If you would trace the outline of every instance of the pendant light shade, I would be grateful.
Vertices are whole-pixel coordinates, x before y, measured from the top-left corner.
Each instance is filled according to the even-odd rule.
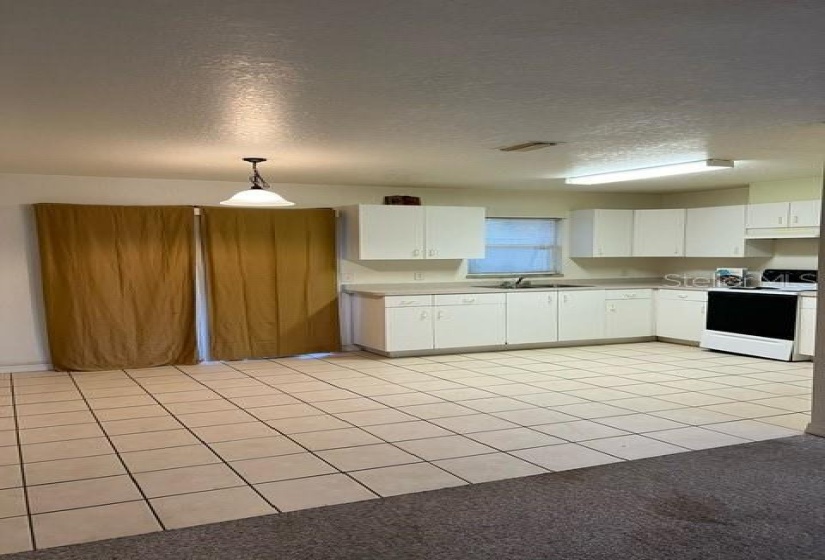
[[[252,164],[252,173],[249,178],[252,184],[250,188],[237,193],[230,198],[220,202],[221,205],[243,207],[253,207],[264,208],[293,206],[295,204],[287,200],[276,193],[271,191],[269,185],[258,172],[257,168],[257,164],[267,160],[264,158],[243,158],[243,160]]]

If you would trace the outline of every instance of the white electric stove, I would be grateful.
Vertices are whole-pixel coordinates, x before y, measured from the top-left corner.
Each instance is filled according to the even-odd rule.
[[[759,285],[751,286],[714,288],[709,291],[706,324],[699,346],[709,349],[788,361],[807,360],[811,357],[798,353],[799,323],[799,293],[817,290],[817,270],[767,269],[762,273]]]

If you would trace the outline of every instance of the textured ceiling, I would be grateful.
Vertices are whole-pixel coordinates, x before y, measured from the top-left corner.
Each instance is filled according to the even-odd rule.
[[[408,3],[389,0],[142,0],[135,2],[104,0],[2,0],[0,7],[0,172],[243,180],[248,172],[241,156],[269,157],[260,169],[269,182],[542,189],[565,188],[562,177],[715,157],[743,160],[738,169],[691,176],[596,187],[589,190],[679,190],[744,184],[753,181],[821,174],[825,142],[825,7],[823,0],[414,0]],[[559,147],[525,153],[500,153],[495,148],[528,140],[560,141]]]

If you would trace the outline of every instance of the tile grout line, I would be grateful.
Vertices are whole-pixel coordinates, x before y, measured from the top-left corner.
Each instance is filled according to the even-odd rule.
[[[30,543],[31,543],[32,550],[36,550],[36,539],[34,531],[34,523],[29,494],[29,487],[27,480],[24,460],[23,455],[23,448],[20,435],[20,429],[18,420],[17,405],[15,401],[15,390],[14,377],[10,374],[10,392],[12,400],[12,408],[18,449],[19,469],[26,510],[26,517],[28,522]]]
[[[70,374],[71,379],[81,394],[85,403],[104,435],[108,444],[112,447],[113,451],[124,470],[141,496],[143,501],[149,509],[162,531],[166,530],[165,525],[152,504],[148,498],[121,455],[117,448],[112,441],[110,435],[106,430],[98,416],[96,410],[91,407],[76,380],[74,376]],[[121,371],[128,376],[124,369],[119,371]]]
[[[361,481],[350,475],[348,471],[343,471],[316,453],[306,447],[299,442],[294,439],[288,434],[281,432],[274,428],[272,428],[294,443],[304,449],[315,457],[327,464],[332,468],[336,470],[339,474],[343,474],[345,476],[349,479],[355,481],[359,485],[363,487],[372,493],[379,495],[380,498],[384,498],[363,483]],[[378,437],[387,444],[391,445],[394,448],[398,449],[403,452],[408,453],[413,456],[417,457],[426,463],[431,465],[435,468],[447,472],[436,465],[433,464],[416,455],[398,447],[378,436],[374,437]],[[340,420],[346,423],[350,424],[351,427],[364,431],[362,427],[353,424],[342,419],[338,418]],[[224,364],[236,371],[246,376],[252,378],[246,372],[241,370],[237,370],[228,364]],[[329,415],[337,418],[337,416],[330,414],[323,411],[325,415]],[[352,448],[361,446],[349,446],[351,447],[340,448],[343,449]],[[306,404],[312,404],[304,401],[300,401]],[[310,374],[307,376],[317,379]],[[417,464],[417,462],[412,463],[404,463],[407,464]],[[384,467],[372,467],[375,468],[386,468]],[[363,470],[373,470],[371,469],[360,469]],[[392,466],[401,466],[399,465],[389,465]],[[294,397],[300,400],[302,400],[298,397]],[[311,432],[303,432],[306,433],[313,433]],[[347,428],[340,428],[343,429],[349,429]],[[321,431],[327,431],[325,430],[318,430]],[[291,393],[290,396],[294,396]],[[448,474],[453,474],[451,473],[448,472]],[[363,398],[368,398],[367,396]],[[390,408],[394,410],[391,406]],[[306,375],[308,374],[303,374]],[[373,401],[376,402],[378,401]],[[387,405],[382,405],[385,406]],[[397,422],[400,423],[402,422]],[[373,435],[375,434],[370,434]],[[323,450],[318,450],[321,451]],[[330,450],[325,450],[328,451]],[[351,471],[354,472],[356,471]]]

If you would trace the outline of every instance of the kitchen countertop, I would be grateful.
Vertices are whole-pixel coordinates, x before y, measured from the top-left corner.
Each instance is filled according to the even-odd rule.
[[[410,283],[366,284],[348,284],[341,287],[345,293],[376,297],[393,296],[483,293],[507,293],[521,290],[503,288],[497,287],[501,281],[478,280],[474,282]],[[581,290],[604,289],[616,290],[623,289],[667,289],[701,291],[705,291],[711,286],[689,286],[660,278],[641,278],[637,279],[623,278],[618,279],[569,280],[565,279],[551,279],[535,280],[533,284],[547,284],[551,283],[579,285],[574,287],[556,288],[551,287],[543,288],[536,287],[525,291],[530,292],[565,290]]]

